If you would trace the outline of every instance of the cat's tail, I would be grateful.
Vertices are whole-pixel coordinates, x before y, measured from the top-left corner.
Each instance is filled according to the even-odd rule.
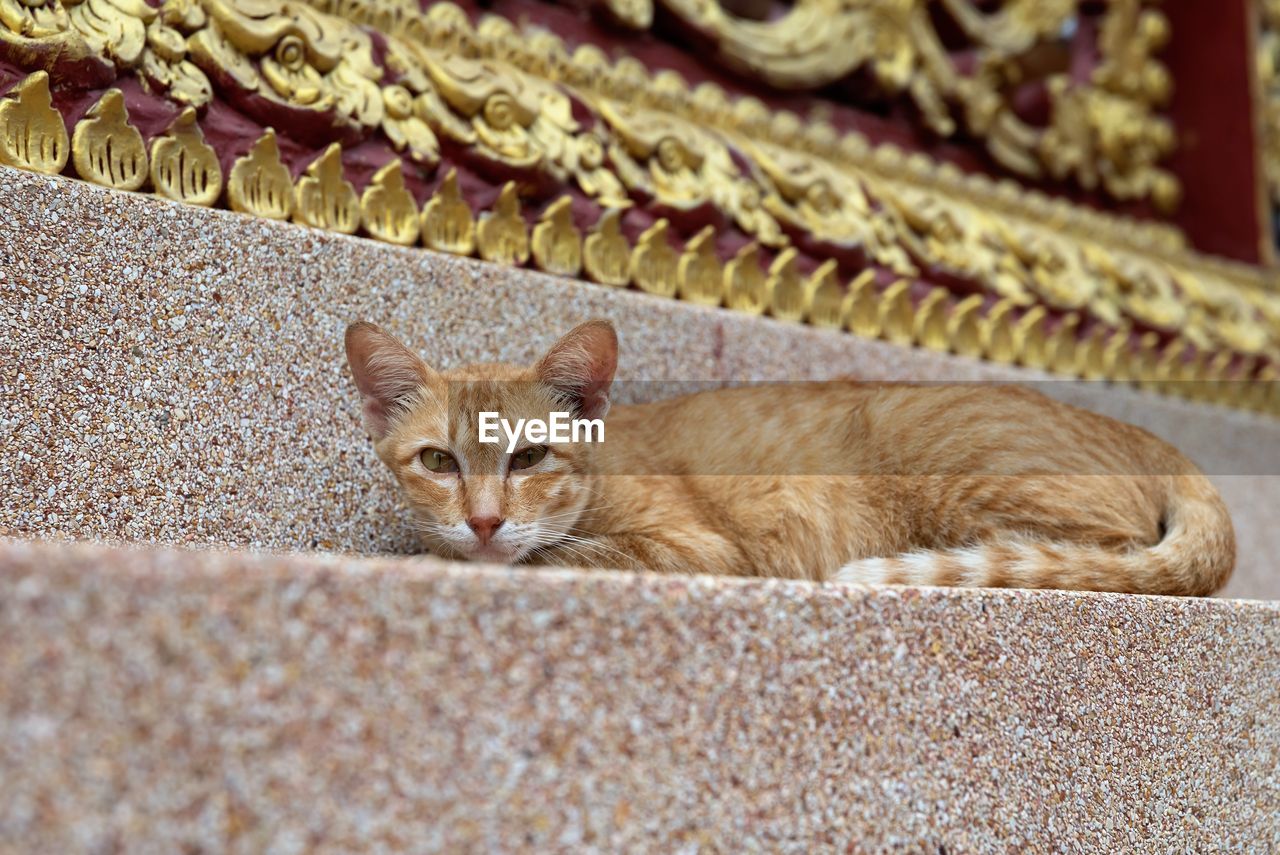
[[[1228,580],[1235,564],[1235,537],[1230,517],[1217,491],[1206,478],[1199,474],[1172,476],[1163,520],[1165,536],[1153,546],[1120,552],[1093,545],[1011,538],[952,549],[911,552],[892,557],[864,559],[844,565],[830,581],[847,583],[1070,589],[1203,597],[1218,591]]]

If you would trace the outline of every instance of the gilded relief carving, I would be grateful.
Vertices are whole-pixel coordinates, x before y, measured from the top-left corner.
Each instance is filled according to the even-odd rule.
[[[488,16],[474,25],[458,6],[393,0],[166,0],[157,8],[137,0],[0,0],[0,49],[34,67],[76,54],[115,73],[140,75],[150,89],[189,111],[147,144],[131,123],[118,90],[111,90],[71,129],[51,103],[47,75],[37,71],[0,99],[0,161],[35,171],[60,173],[70,157],[80,177],[124,190],[144,187],[191,204],[216,204],[224,182],[217,154],[201,134],[198,113],[217,94],[252,106],[255,98],[332,130],[332,143],[295,180],[270,129],[227,171],[225,203],[237,211],[515,264],[533,263],[547,271],[738,310],[1062,371],[1140,380],[1143,371],[1186,372],[1184,363],[1156,357],[1174,340],[1204,356],[1200,372],[1237,370],[1207,355],[1222,351],[1259,360],[1280,358],[1280,298],[1257,274],[1216,265],[1187,252],[1175,230],[1098,213],[883,146],[747,98],[733,99],[712,82],[691,88],[674,71],[652,73],[632,58],[611,59],[591,44],[568,51],[556,36]],[[1027,45],[1070,24],[1077,4],[1012,2],[978,8],[962,0],[939,0],[980,50],[975,74],[956,73],[919,0],[800,0],[777,22],[729,22],[725,34],[763,33],[754,45],[721,38],[722,51],[740,43],[744,69],[764,80],[809,87],[865,65],[883,87],[909,94],[935,132],[974,134],[1006,166],[1024,174],[1069,179],[1118,197],[1176,202],[1177,185],[1156,166],[1174,140],[1153,109],[1170,93],[1167,75],[1150,57],[1168,35],[1163,17],[1133,0],[1110,3],[1099,39],[1104,59],[1085,86],[1047,79],[1053,119],[1033,128],[1011,113],[1001,94]],[[384,138],[394,160],[353,185],[345,171],[342,146]],[[461,192],[456,171],[480,164],[505,186],[488,210],[475,210]],[[699,20],[720,21],[724,11],[708,0],[661,0],[671,9]],[[643,3],[610,4],[618,19],[647,27]],[[984,293],[960,298],[932,278],[960,279]],[[621,227],[630,206],[649,212],[632,231]],[[533,186],[543,194],[532,214],[520,198]],[[593,225],[573,217],[579,202],[596,211]],[[409,188],[437,186],[424,201]]]
[[[1074,81],[1064,70],[1044,80],[1054,99],[1049,125],[1037,128],[1018,116],[1006,93],[1025,78],[1025,57],[1033,48],[1075,30],[1081,11],[1076,0],[1007,0],[999,4],[977,4],[964,0],[943,0],[939,3],[970,42],[965,53],[974,60],[968,73],[956,65],[935,28],[929,0],[796,0],[780,18],[761,21],[742,18],[716,0],[659,0],[663,7],[714,44],[722,61],[739,73],[784,89],[817,89],[864,70],[884,93],[909,98],[930,130],[946,138],[962,130],[985,141],[989,154],[1004,167],[1026,177],[1074,178],[1087,188],[1100,187],[1117,199],[1149,198],[1167,210],[1178,202],[1178,182],[1157,164],[1174,146],[1170,124],[1157,113],[1170,94],[1169,74],[1153,57],[1168,38],[1168,23],[1161,13],[1137,0],[1111,2],[1102,20],[1099,44],[1101,60],[1087,82]],[[621,20],[650,21],[651,11]]]

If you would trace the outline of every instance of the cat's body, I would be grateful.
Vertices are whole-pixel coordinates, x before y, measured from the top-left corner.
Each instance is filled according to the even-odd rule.
[[[1205,595],[1223,585],[1234,563],[1234,538],[1229,518],[1213,486],[1180,453],[1143,431],[1015,387],[869,384],[850,382],[741,387],[609,410],[604,443],[535,446],[508,456],[503,447],[477,443],[477,413],[491,409],[509,417],[539,417],[566,405],[587,416],[603,415],[617,356],[612,328],[596,322],[570,332],[536,367],[478,366],[441,374],[429,368],[393,339],[370,325],[354,325],[347,346],[379,454],[395,473],[427,532],[428,545],[447,556],[552,564],[857,582],[1066,588]],[[428,470],[422,449],[455,461],[457,472]]]

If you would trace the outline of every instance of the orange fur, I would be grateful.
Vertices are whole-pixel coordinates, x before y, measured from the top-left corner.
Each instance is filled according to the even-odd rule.
[[[1235,562],[1234,530],[1217,492],[1184,455],[1144,431],[1016,387],[895,385],[851,382],[723,389],[609,411],[603,444],[551,444],[544,460],[524,471],[508,471],[506,448],[477,442],[477,412],[495,410],[507,418],[545,417],[558,408],[603,415],[616,361],[616,337],[608,323],[595,321],[572,330],[536,366],[478,365],[437,373],[391,336],[368,323],[350,327],[346,346],[377,452],[398,479],[432,549],[450,558],[856,582],[1081,589],[1205,596],[1223,586]],[[426,447],[446,450],[458,461],[459,473],[428,472],[418,455]],[[491,540],[482,543],[468,519],[502,520]]]

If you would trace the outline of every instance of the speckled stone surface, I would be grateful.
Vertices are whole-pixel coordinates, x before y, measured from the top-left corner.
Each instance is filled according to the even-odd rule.
[[[1276,604],[1040,592],[838,588],[789,583],[460,567],[425,559],[356,559],[151,552],[13,543],[0,546],[0,850],[28,852],[688,852],[1127,853],[1280,851],[1280,612]]]
[[[341,347],[342,329],[354,318],[374,319],[405,337],[442,366],[477,359],[532,360],[572,324],[603,316],[616,323],[624,342],[620,377],[636,381],[799,380],[851,375],[872,379],[1039,382],[1046,391],[1147,427],[1183,448],[1215,479],[1232,509],[1243,559],[1227,595],[1280,599],[1280,526],[1274,525],[1274,508],[1280,507],[1280,421],[1097,384],[1072,384],[1029,372],[549,276],[162,201],[0,168],[0,470],[12,479],[0,495],[0,531],[19,536],[365,552],[405,552],[417,548],[391,485],[363,434]],[[628,386],[633,394],[658,393],[657,383]]]

